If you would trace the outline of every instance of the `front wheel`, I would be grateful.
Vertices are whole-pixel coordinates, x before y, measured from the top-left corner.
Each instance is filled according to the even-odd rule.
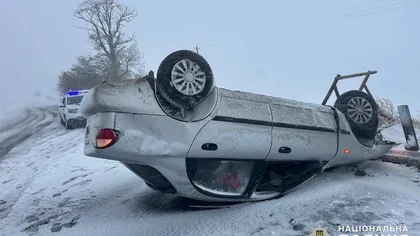
[[[359,90],[351,90],[339,96],[333,106],[343,113],[346,117],[348,121],[355,136],[362,138],[370,139],[374,139],[376,135],[379,123],[378,111],[378,107],[374,99],[369,95]]]
[[[206,60],[199,54],[188,50],[180,50],[172,53],[163,60],[158,68],[156,82],[157,92],[169,103],[176,107],[186,109],[192,108],[202,102],[209,94],[214,85],[213,74],[210,66]]]
[[[67,119],[66,121],[65,119],[64,124],[65,129],[69,129],[67,130],[72,129],[72,127],[69,123]]]
[[[65,123],[64,122],[61,116],[59,115],[60,121],[60,123],[63,127]]]

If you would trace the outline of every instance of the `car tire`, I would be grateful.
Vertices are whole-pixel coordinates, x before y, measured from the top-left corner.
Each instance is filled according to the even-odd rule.
[[[65,120],[64,125],[65,129],[70,130],[68,129],[72,129],[72,126],[67,122],[69,121]]]
[[[186,109],[192,108],[202,102],[210,93],[214,85],[213,72],[208,62],[199,54],[188,50],[179,50],[168,55],[160,64],[157,72],[156,83],[157,92],[168,102],[172,105],[179,108]]]
[[[379,124],[378,107],[373,97],[360,90],[351,90],[340,95],[333,106],[345,115],[355,136],[361,138],[370,139],[374,139],[376,135]]]

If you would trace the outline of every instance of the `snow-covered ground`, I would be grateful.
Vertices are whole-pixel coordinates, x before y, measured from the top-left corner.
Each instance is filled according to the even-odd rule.
[[[406,142],[401,124],[397,124],[382,131],[383,136],[385,139],[389,139],[399,143],[402,143],[400,147],[398,148],[404,148],[404,145]],[[419,130],[416,129],[416,134],[419,135]]]
[[[0,101],[0,128],[5,125],[9,123],[9,121],[13,121],[17,119],[24,113],[25,109],[30,108],[38,107],[53,106],[58,106],[59,102],[59,98],[56,96],[50,96],[46,97],[40,96],[38,97],[34,96],[33,98],[27,99],[8,101],[7,99]]]
[[[143,181],[117,162],[83,156],[83,129],[67,131],[59,125],[58,119],[48,115],[40,122],[53,121],[44,128],[8,152],[6,156],[0,163],[0,235],[195,235],[291,235],[308,236],[316,226],[326,227],[332,236],[338,235],[338,225],[347,226],[407,226],[409,235],[420,235],[420,172],[415,168],[377,161],[370,161],[355,167],[344,167],[319,175],[284,197],[268,201],[233,205],[227,208],[215,209],[200,209],[189,207],[197,202],[174,196],[160,194],[148,188]],[[386,135],[403,134],[397,126]]]

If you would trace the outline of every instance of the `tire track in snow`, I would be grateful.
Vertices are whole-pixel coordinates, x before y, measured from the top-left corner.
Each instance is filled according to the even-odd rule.
[[[25,109],[25,115],[20,117],[20,119],[16,120],[12,120],[12,121],[7,123],[0,126],[0,133],[8,132],[9,131],[14,128],[15,128],[20,124],[24,122],[26,122],[31,119],[31,114],[29,109]]]
[[[73,183],[67,182],[65,187],[60,186],[58,190],[50,185],[45,185],[42,180],[40,185],[39,179],[42,179],[54,172],[58,168],[62,171],[67,170],[57,167],[63,160],[59,153],[66,153],[69,149],[73,149],[78,145],[73,145],[82,142],[82,138],[84,133],[79,130],[70,131],[63,128],[58,121],[50,116],[46,119],[53,122],[50,125],[20,144],[8,154],[7,158],[0,164],[0,172],[4,171],[6,178],[0,178],[0,182],[8,182],[5,186],[6,191],[0,190],[0,200],[4,200],[6,203],[0,206],[0,224],[6,225],[10,222],[19,222],[25,225],[13,233],[22,232],[31,234],[38,231],[39,227],[57,227],[69,228],[74,226],[77,222],[77,215],[72,214],[71,208],[76,208],[83,204],[92,193],[82,199],[73,199],[73,197],[61,197],[61,195],[70,189],[88,184],[92,180],[84,178],[92,173],[81,173],[79,177],[80,182]],[[2,235],[2,230],[0,226],[0,235]],[[23,215],[16,218],[19,214]]]
[[[47,120],[47,115],[51,115],[54,117],[56,116],[56,112],[49,107],[45,107],[47,108],[26,109],[26,114],[23,119],[9,123],[5,128],[0,129],[0,133],[12,130],[18,130],[18,132],[12,134],[3,139],[0,143],[0,162],[5,159],[8,153],[14,148],[31,137],[38,132],[49,125],[54,122],[54,119]]]
[[[53,133],[59,136],[67,133],[63,128],[63,132],[57,132],[58,123],[55,125],[57,114],[55,107],[43,107],[41,108],[27,109],[27,114],[22,116],[27,119],[19,123],[17,122],[9,123],[10,130],[14,129],[14,133],[7,131],[3,134],[3,141],[0,140],[0,164],[4,164],[7,159],[20,158],[28,150],[48,141],[48,137]],[[37,172],[39,167],[35,166],[33,161],[26,162],[23,160],[17,162],[29,168],[25,173],[15,175],[20,169],[20,167],[15,168],[15,166],[0,166],[0,171],[4,175],[9,176],[9,179],[0,182],[5,187],[0,189],[0,203],[3,202],[0,206],[0,220],[7,218],[9,214],[13,209],[16,202],[18,202],[22,194],[24,194],[27,188],[30,184],[33,177]],[[17,151],[19,153],[13,153]]]
[[[25,110],[25,113],[22,119],[15,121],[17,120],[10,120],[9,123],[4,124],[0,129],[0,139],[1,141],[10,136],[13,134],[23,131],[25,127],[27,127],[34,123],[40,122],[36,120],[39,116],[39,114],[37,115],[35,114],[40,112],[39,110],[35,109],[36,110],[30,109],[29,108]]]

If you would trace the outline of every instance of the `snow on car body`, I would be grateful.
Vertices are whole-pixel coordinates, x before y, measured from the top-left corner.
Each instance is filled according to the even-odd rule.
[[[224,89],[214,86],[211,69],[199,55],[188,51],[178,51],[165,58],[158,70],[157,78],[151,73],[147,76],[134,80],[100,84],[89,91],[85,96],[82,103],[81,112],[87,119],[84,155],[119,161],[144,180],[149,187],[162,192],[175,193],[189,198],[214,201],[261,200],[281,196],[327,168],[343,164],[347,164],[380,157],[389,151],[395,143],[376,139],[377,126],[367,129],[367,135],[355,135],[354,131],[360,132],[360,124],[350,125],[348,115],[333,107],[302,102],[281,98]],[[192,102],[187,99],[193,92],[181,93],[182,87],[176,88],[175,83],[180,77],[191,82],[189,72],[199,74],[205,67],[203,79],[212,86],[203,89],[198,86],[193,90],[208,93]],[[165,88],[159,87],[164,79],[173,81]],[[362,98],[368,99],[371,107],[375,108],[376,104],[361,94]],[[171,71],[170,78],[165,78],[165,71]],[[370,117],[375,117],[375,109],[370,111]],[[179,76],[184,68],[183,78]],[[191,61],[186,64],[183,58]],[[184,97],[178,101],[177,96]]]

